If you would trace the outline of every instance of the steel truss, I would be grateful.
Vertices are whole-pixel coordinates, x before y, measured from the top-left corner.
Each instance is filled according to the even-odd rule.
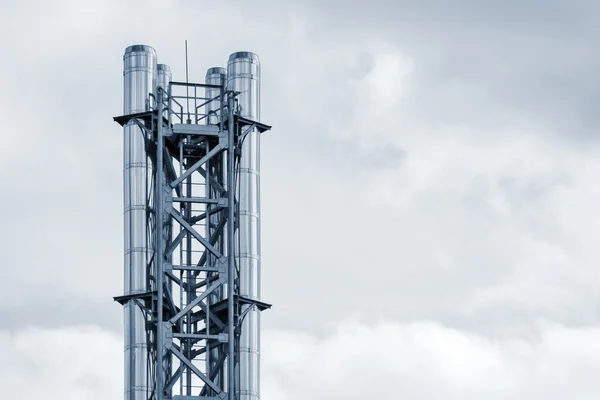
[[[167,92],[158,87],[156,98],[149,98],[149,111],[113,118],[123,126],[134,121],[146,139],[146,150],[152,169],[149,173],[149,186],[147,228],[152,236],[153,256],[148,265],[147,292],[114,298],[124,306],[133,303],[144,312],[148,342],[148,385],[153,391],[147,395],[149,400],[236,399],[236,387],[239,380],[239,338],[245,316],[252,310],[267,310],[271,305],[240,295],[239,274],[235,236],[238,228],[237,185],[236,179],[243,141],[248,132],[270,130],[269,126],[239,116],[236,110],[236,93],[227,92],[225,86],[171,82]],[[209,115],[201,113],[210,102],[219,102],[220,116],[218,124],[207,124]],[[199,96],[198,90],[218,89],[219,95],[210,99]],[[186,95],[176,95],[183,89]]]

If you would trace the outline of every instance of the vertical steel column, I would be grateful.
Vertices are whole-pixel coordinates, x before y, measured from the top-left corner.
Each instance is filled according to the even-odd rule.
[[[252,300],[260,300],[261,295],[260,226],[260,133],[254,128],[242,139],[241,156],[238,174],[239,186],[237,253],[239,265],[239,295]],[[239,382],[236,392],[239,400],[258,400],[260,396],[260,311],[256,305],[251,305],[252,309],[248,312],[241,323],[241,331],[239,339]],[[250,52],[236,52],[229,57],[227,72],[228,90],[233,91],[237,98],[238,115],[256,121],[260,121],[260,65],[258,56]]]
[[[157,129],[157,138],[160,144],[156,148],[162,147],[161,155],[163,159],[167,152],[164,148],[164,127],[162,126],[163,116],[166,110],[166,120],[171,122],[170,101],[170,83],[172,80],[172,75],[170,66],[163,64],[157,64],[157,98],[160,102],[158,109],[158,120],[160,125]],[[165,278],[163,265],[162,262],[172,264],[172,253],[164,253],[164,250],[170,242],[172,233],[172,218],[165,210],[166,205],[163,197],[169,192],[162,191],[162,196],[160,200],[162,205],[161,211],[163,215],[162,240],[163,258],[157,258],[157,273],[160,268],[161,275],[164,282],[160,295],[163,299],[172,293],[173,285],[171,281]],[[171,364],[172,356],[167,350],[163,342],[163,357],[161,360],[161,352],[157,351],[157,359],[155,369],[162,367],[162,370],[157,370],[163,377],[161,381],[163,389],[166,382],[171,376]],[[157,189],[169,190],[169,182],[167,178],[167,164],[171,161],[162,159],[162,176],[160,180],[157,174],[157,182],[162,182],[162,186],[157,186]],[[171,390],[162,390],[167,399],[171,397]],[[163,394],[155,396],[157,400],[163,400]],[[158,154],[157,152],[157,168],[159,163]],[[162,309],[157,307],[159,311],[162,316]],[[167,289],[169,293],[162,293]]]
[[[235,283],[236,274],[235,261],[235,205],[234,174],[235,152],[234,154],[235,121],[233,109],[234,98],[232,96],[228,98],[228,138],[227,161],[227,190],[228,194],[227,247],[228,268],[227,289],[228,313],[228,325],[227,329],[228,337],[227,383],[228,391],[228,400],[236,400],[236,384],[235,373],[236,363],[234,307]]]
[[[156,225],[156,269],[155,273],[157,292],[157,344],[156,376],[157,400],[162,400],[164,393],[164,384],[169,375],[171,365],[168,354],[164,347],[164,328],[162,314],[165,285],[171,287],[170,281],[164,281],[164,262],[171,262],[171,257],[163,253],[168,242],[171,231],[171,217],[165,212],[164,191],[168,186],[164,158],[164,138],[163,115],[171,78],[171,68],[164,64],[157,64],[156,90],[157,111],[157,138],[156,161]]]
[[[185,271],[184,297],[187,305],[196,297],[196,293],[194,289],[196,283],[194,271]],[[193,241],[192,234],[188,231],[185,241],[185,260],[181,262],[187,266],[192,266],[193,253]],[[192,392],[192,379],[193,375],[192,370],[188,368],[185,375],[185,395],[191,396]],[[185,193],[187,197],[193,197],[194,178],[191,174],[185,181]],[[186,340],[182,344],[186,357],[191,358],[192,347],[190,341]],[[184,216],[189,220],[192,216],[192,203],[186,203]],[[192,322],[189,317],[181,325],[185,324],[185,332],[189,333],[193,332]],[[192,144],[192,137],[187,135],[183,144]],[[193,163],[188,157],[186,166],[184,162],[184,168],[188,167]],[[191,124],[191,119],[189,116],[189,107],[187,123]],[[189,106],[189,98],[187,101]]]
[[[164,163],[163,159],[164,155],[163,108],[164,91],[159,88],[157,96],[158,117],[157,120],[157,155],[156,180],[157,184],[156,193],[156,221],[157,225],[156,246],[156,275],[157,297],[157,330],[156,369],[156,396],[157,400],[162,400],[164,397],[164,385],[166,377],[168,373],[164,368],[166,356],[165,341],[165,330],[163,317],[164,301],[164,264],[166,260],[164,256],[165,244],[165,239],[163,235],[165,228],[165,206],[164,197],[166,185],[162,185],[165,180],[164,175]]]
[[[125,252],[124,269],[124,296],[131,296],[149,292],[149,281],[147,271],[153,252],[148,233],[147,219],[148,211],[148,165],[145,142],[147,133],[139,127],[135,121],[131,120],[124,127],[124,248]],[[131,298],[124,303],[125,349],[125,400],[148,400],[151,390],[150,373],[148,369],[149,351],[148,337],[146,330],[146,316],[143,309]],[[132,114],[147,111],[149,107],[149,95],[154,93],[156,84],[156,53],[152,47],[141,45],[136,45],[126,48],[124,56],[124,114]]]

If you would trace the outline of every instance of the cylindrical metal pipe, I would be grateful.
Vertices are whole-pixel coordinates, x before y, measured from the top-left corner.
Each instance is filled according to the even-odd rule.
[[[157,94],[160,87],[163,92],[162,98],[165,103],[164,108],[169,107],[166,103],[168,96],[169,84],[172,80],[172,75],[170,66],[165,64],[157,64],[156,85],[156,90]],[[163,235],[166,243],[169,237],[170,230],[164,230]],[[164,216],[165,218],[165,226],[169,225],[171,218],[168,214]],[[163,184],[166,188],[166,179],[167,173],[163,174]],[[162,114],[166,117],[169,115],[166,111]]]
[[[242,146],[238,173],[239,185],[239,209],[237,243],[239,270],[240,295],[251,299],[260,300],[261,294],[261,282],[260,238],[261,234],[260,213],[260,133],[254,129],[245,136]],[[257,121],[260,121],[260,63],[257,55],[250,52],[236,52],[229,57],[227,71],[227,89],[234,92],[240,116]],[[258,400],[260,395],[260,312],[254,305],[243,321],[239,343],[239,370],[235,372],[239,380],[236,391],[240,400]]]
[[[168,118],[170,114],[164,110],[170,107],[168,96],[169,85],[172,80],[172,75],[170,66],[163,64],[157,64],[156,85],[156,93],[157,99],[163,102],[162,107],[158,107],[159,112],[161,112],[164,117]],[[171,216],[167,213],[159,212],[159,208],[156,208],[157,217],[159,213],[163,215],[163,227],[161,244],[164,249],[170,238],[172,229],[172,221]],[[167,354],[162,361],[162,370],[157,370],[157,374],[161,374],[162,384],[165,385],[165,378],[170,376],[171,361],[172,357]],[[167,187],[167,167],[163,164],[162,183],[163,187]],[[164,284],[172,293],[172,281],[168,280]],[[162,153],[157,152],[157,167],[163,163],[158,161],[163,157]],[[158,253],[158,239],[156,242],[156,258],[155,265],[159,258]],[[172,256],[169,254],[165,256],[168,263],[172,263]],[[153,271],[157,281],[160,281],[156,267]],[[159,96],[159,89],[163,92]],[[157,343],[161,341],[157,338]],[[160,353],[156,355],[160,358]],[[154,194],[159,195],[158,191]]]
[[[157,80],[156,82],[157,88],[161,88],[167,93],[169,84],[172,80],[172,75],[170,66],[165,64],[157,64]]]
[[[207,70],[205,78],[205,84],[214,85],[224,86],[226,82],[227,72],[226,68],[216,67],[212,67]],[[208,116],[207,120],[207,124],[218,124],[220,121],[221,103],[221,99],[217,99],[207,104],[205,112]],[[207,100],[215,98],[220,95],[220,90],[215,88],[206,88],[205,93]]]
[[[219,97],[221,94],[225,95],[225,90],[227,70],[221,67],[212,67],[207,70],[205,77],[205,83],[209,85],[217,85],[223,89],[213,88],[205,88],[205,95],[206,101],[210,101],[206,106],[205,112],[207,116],[206,123],[210,125],[218,125],[221,121],[222,101],[226,100]],[[224,345],[209,349],[207,360],[207,369],[210,374],[216,374],[213,380],[219,387],[226,387],[226,365],[214,370],[224,348]],[[223,186],[225,184],[227,175],[225,169],[227,162],[227,154],[225,151],[218,160],[210,161],[210,174],[218,179]],[[214,291],[208,298],[208,308],[225,298],[226,285]],[[214,227],[218,225],[220,218],[219,214],[215,214],[210,216],[210,222],[209,226]],[[224,235],[215,243],[215,248],[222,252],[226,244],[223,239]],[[221,194],[217,192],[216,188],[213,188],[208,195],[211,198],[219,198]],[[209,254],[208,257],[208,265],[215,265],[217,261],[215,257]],[[207,182],[207,188],[210,187],[210,182]],[[214,228],[210,229],[212,236]],[[224,117],[226,120],[227,116],[225,113]]]
[[[124,128],[124,248],[125,258],[124,295],[131,295],[148,292],[148,281],[147,266],[152,256],[153,251],[147,227],[147,219],[149,191],[148,181],[149,175],[147,157],[145,147],[145,134],[132,119]],[[148,339],[145,328],[146,320],[143,312],[132,299],[124,305],[125,343],[125,400],[147,400],[151,392],[151,384],[148,368]],[[149,95],[155,93],[156,81],[156,52],[152,47],[141,45],[136,45],[126,48],[124,56],[124,114],[131,114],[146,111],[150,108]]]

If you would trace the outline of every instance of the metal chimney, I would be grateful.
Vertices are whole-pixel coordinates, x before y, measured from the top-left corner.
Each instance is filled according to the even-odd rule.
[[[148,184],[151,177],[146,151],[146,134],[137,124],[142,122],[132,119],[123,127],[124,149],[124,244],[125,256],[124,295],[129,296],[139,295],[150,291],[147,267],[151,261],[154,250],[152,246],[148,228],[149,199],[153,197]],[[125,347],[125,400],[147,400],[152,392],[148,364],[149,349],[145,314],[132,297],[124,305]],[[152,47],[141,45],[127,47],[124,57],[124,115],[147,111],[153,106],[149,103],[150,95],[155,93],[157,60],[155,51]]]
[[[260,217],[260,134],[257,129],[251,129],[242,139],[241,154],[238,176],[239,184],[238,193],[239,225],[237,237],[238,242],[240,295],[253,300],[261,300],[261,279],[260,238],[261,234]],[[236,104],[238,116],[260,122],[260,63],[257,55],[250,52],[237,52],[230,55],[227,67],[227,89],[236,95]],[[239,400],[258,400],[260,396],[260,379],[259,375],[260,363],[260,312],[256,306],[252,306],[251,310],[246,314],[239,340],[239,382],[237,391]]]
[[[114,118],[124,129],[125,283],[124,294],[114,298],[125,307],[125,400],[260,400],[260,312],[272,306],[261,301],[260,190],[260,135],[271,127],[260,122],[260,66],[258,56],[249,52],[237,52],[230,56],[227,68],[209,68],[204,83],[172,81],[170,66],[158,64],[155,50],[148,46],[137,45],[126,48],[124,59],[124,115]]]

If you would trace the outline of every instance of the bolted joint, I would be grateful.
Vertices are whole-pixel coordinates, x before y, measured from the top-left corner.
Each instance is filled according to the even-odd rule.
[[[165,210],[168,214],[168,210],[172,209],[173,197],[172,192],[170,188],[164,187],[163,190],[163,202]]]
[[[169,321],[165,321],[163,324],[165,331],[172,332],[173,324]],[[171,332],[171,336],[172,338],[172,334]]]
[[[170,215],[170,211],[172,208],[173,199],[172,190],[168,187],[163,187],[163,206],[164,204],[163,212],[165,213],[165,217]]]
[[[218,259],[219,282],[224,283],[222,284],[227,283],[228,279],[228,258],[225,256],[223,256]]]
[[[217,266],[219,275],[220,274],[227,274],[228,265],[227,262],[227,258],[225,258],[225,262],[219,262],[219,265]]]
[[[229,137],[228,136],[227,131],[223,131],[226,133],[223,135],[219,134],[219,145],[220,145],[222,149],[224,149],[228,148],[229,141]]]
[[[164,344],[163,346],[167,349],[171,349],[173,344],[173,338],[172,325],[167,323],[164,323],[165,330],[164,331]]]

